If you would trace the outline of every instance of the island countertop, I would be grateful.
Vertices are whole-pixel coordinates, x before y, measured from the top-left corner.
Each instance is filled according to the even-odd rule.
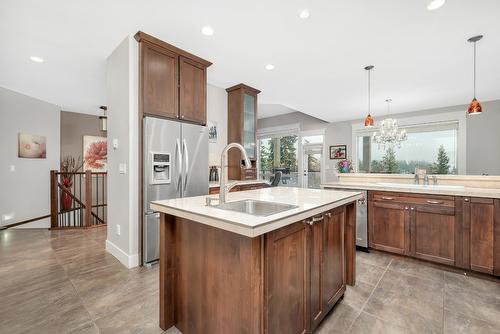
[[[291,187],[273,187],[262,189],[229,193],[226,202],[248,199],[296,205],[297,208],[292,209],[268,216],[257,216],[206,206],[206,199],[207,195],[192,197],[155,201],[151,203],[151,208],[155,211],[187,219],[249,237],[255,237],[331,209],[358,200],[362,197],[360,192],[346,191],[333,192],[328,190],[295,188]],[[209,197],[217,198],[217,194]]]

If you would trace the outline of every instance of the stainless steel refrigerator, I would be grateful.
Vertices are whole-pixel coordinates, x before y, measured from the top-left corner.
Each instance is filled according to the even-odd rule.
[[[202,195],[208,194],[208,131],[206,127],[198,125],[149,117],[145,117],[143,122],[144,138],[144,183],[143,196],[144,200],[143,237],[143,263],[149,263],[159,259],[159,214],[152,211],[150,207],[150,201]]]

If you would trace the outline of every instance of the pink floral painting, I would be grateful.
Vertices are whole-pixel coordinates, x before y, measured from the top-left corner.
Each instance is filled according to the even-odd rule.
[[[107,137],[89,136],[83,136],[83,142],[84,170],[90,170],[93,172],[103,172],[107,171]]]
[[[29,158],[46,159],[46,137],[42,136],[27,134],[23,133],[19,133],[18,138],[18,158]]]

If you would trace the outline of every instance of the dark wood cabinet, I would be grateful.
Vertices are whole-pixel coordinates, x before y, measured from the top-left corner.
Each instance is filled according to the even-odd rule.
[[[202,124],[206,124],[206,86],[207,82],[206,77],[206,67],[203,65],[184,57],[180,57],[179,62],[179,113],[181,120]]]
[[[346,288],[346,272],[344,246],[344,238],[346,215],[346,207],[341,207],[305,220],[270,233],[266,237],[266,269],[268,273],[266,288],[267,302],[267,323],[266,328],[268,333],[309,333],[315,329],[343,295]]]
[[[144,41],[141,45],[141,70],[142,75],[141,86],[141,91],[143,110],[145,114],[149,114],[156,115],[168,118],[176,118],[178,114],[178,55],[168,50]]]
[[[378,198],[370,194],[369,205],[369,247],[399,254],[408,254],[410,250],[410,242],[409,238],[410,220],[409,208],[408,204],[394,202],[394,197],[389,194]]]
[[[447,265],[496,275],[500,275],[500,199],[464,197],[387,192],[369,192],[369,247],[376,249],[409,256]]]
[[[346,281],[345,272],[344,238],[345,216],[345,208],[340,208],[326,213],[318,217],[313,217],[310,232],[310,269],[311,273],[310,288],[310,299],[311,329],[313,330],[319,325],[322,320],[345,292]]]
[[[422,259],[449,265],[455,265],[455,253],[460,251],[460,245],[455,243],[456,235],[461,232],[456,223],[454,207],[443,206],[443,202],[439,200],[428,200],[436,204],[420,205],[411,204],[410,210],[411,214],[410,218],[411,226],[410,234],[411,238],[410,243],[411,246],[410,255]]]
[[[254,166],[257,158],[256,142],[257,112],[257,97],[260,91],[244,84],[240,84],[226,89],[228,96],[228,143],[236,142],[241,144],[245,149],[250,160],[251,160]],[[230,179],[238,180],[253,179],[257,177],[256,172],[256,168],[250,171],[243,169],[241,161],[242,161],[241,153],[235,149],[228,152],[228,174]]]
[[[139,43],[139,107],[141,116],[146,115],[181,120],[206,125],[206,70],[211,63],[143,32],[139,32],[134,36]]]
[[[266,239],[266,267],[267,277],[266,281],[267,297],[266,333],[288,333],[293,334],[306,333],[309,325],[308,311],[308,298],[307,294],[308,286],[308,250],[307,225],[302,222],[298,222],[267,234]]]
[[[462,240],[463,247],[460,267],[490,274],[500,275],[500,200],[496,199],[463,197],[458,197],[456,201],[460,211],[459,220],[462,226],[463,231]]]

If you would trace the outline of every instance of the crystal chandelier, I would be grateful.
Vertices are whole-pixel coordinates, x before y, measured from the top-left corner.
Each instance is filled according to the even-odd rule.
[[[388,148],[401,148],[401,142],[407,140],[407,135],[406,130],[399,130],[397,120],[389,117],[383,120],[381,124],[379,132],[374,132],[372,138],[372,142],[378,144],[378,149],[382,148],[384,151]],[[390,112],[390,106],[391,98],[386,100],[388,107],[388,115]]]

